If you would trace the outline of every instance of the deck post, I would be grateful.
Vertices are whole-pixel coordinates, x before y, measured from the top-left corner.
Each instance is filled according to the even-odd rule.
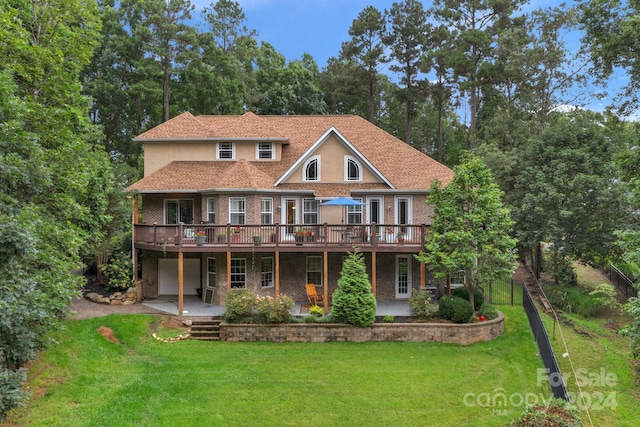
[[[371,270],[372,274],[371,281],[372,292],[374,296],[375,297],[376,297],[377,287],[377,254],[375,250],[373,250],[371,254]]]
[[[181,316],[183,315],[183,311],[184,297],[183,293],[184,281],[184,256],[181,248],[178,253],[178,315]]]
[[[230,291],[231,289],[231,252],[229,251],[227,251],[227,291]]]
[[[323,290],[324,312],[326,315],[329,311],[328,290],[328,251],[325,250],[323,254]]]
[[[275,285],[275,295],[278,296],[280,292],[280,251],[275,251],[275,279],[274,277],[275,282],[274,287]]]

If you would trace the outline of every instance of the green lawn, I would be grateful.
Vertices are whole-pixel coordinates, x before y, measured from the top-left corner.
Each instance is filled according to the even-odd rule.
[[[507,317],[505,335],[497,340],[465,347],[433,343],[213,343],[190,341],[167,344],[152,339],[149,327],[156,318],[149,316],[111,316],[104,318],[67,322],[65,332],[58,338],[59,344],[46,351],[30,369],[29,387],[35,395],[28,407],[11,413],[8,421],[20,425],[68,426],[72,419],[74,426],[119,426],[286,425],[307,426],[470,425],[499,425],[518,417],[523,408],[493,405],[481,399],[499,394],[549,393],[546,386],[536,386],[536,369],[542,366],[522,308],[503,307]],[[111,327],[121,344],[107,342],[96,330],[101,326]]]
[[[583,392],[585,398],[574,401],[581,411],[582,419],[585,425],[604,426],[623,426],[636,427],[640,422],[640,391],[636,369],[630,360],[629,339],[620,335],[617,330],[609,325],[612,316],[604,314],[600,317],[586,318],[573,314],[563,313],[565,321],[554,326],[553,316],[546,314],[541,314],[550,337],[560,368],[567,380],[567,388],[571,396],[576,398]],[[608,281],[598,270],[575,263],[579,286],[592,290],[598,284]],[[631,319],[617,315],[616,320],[619,328]],[[539,306],[540,314],[545,312]]]
[[[172,344],[158,342],[150,336],[155,317],[114,315],[104,318],[67,322],[65,332],[57,337],[58,343],[47,351],[29,369],[29,385],[34,395],[28,407],[11,413],[7,425],[52,426],[254,426],[316,426],[402,426],[425,425],[461,426],[501,426],[518,417],[524,408],[521,396],[530,399],[550,396],[547,383],[537,384],[537,370],[542,367],[526,317],[521,307],[502,306],[507,318],[505,335],[495,340],[466,347],[434,343],[239,343],[184,341]],[[111,327],[121,344],[107,342],[96,330],[101,326]],[[174,331],[162,331],[163,336],[171,336]],[[502,405],[502,395],[511,400]],[[605,425],[619,425],[614,420]]]
[[[571,395],[577,397],[583,391],[584,399],[574,401],[581,410],[584,425],[606,426],[623,426],[636,427],[640,422],[640,399],[637,375],[630,361],[629,340],[606,325],[607,319],[599,318],[585,319],[577,315],[565,314],[570,323],[556,324],[555,329],[550,315],[543,316],[560,368],[567,380],[567,388]],[[569,356],[563,357],[567,352]]]

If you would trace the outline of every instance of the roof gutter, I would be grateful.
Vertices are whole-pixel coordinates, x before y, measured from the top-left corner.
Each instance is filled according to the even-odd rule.
[[[179,142],[186,142],[190,141],[197,142],[233,142],[252,141],[285,142],[289,143],[289,138],[283,137],[219,137],[200,137],[196,138],[192,137],[178,138],[173,137],[169,138],[134,138],[133,141],[145,143],[146,142],[168,143]]]

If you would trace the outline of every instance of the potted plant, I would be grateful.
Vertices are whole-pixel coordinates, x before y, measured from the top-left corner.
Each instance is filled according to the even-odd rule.
[[[389,226],[387,227],[386,228],[386,236],[385,241],[388,243],[392,243],[393,241],[393,235],[394,231],[393,227]]]
[[[309,230],[305,232],[307,242],[314,242],[314,235],[313,231]]]
[[[206,234],[204,230],[200,230],[195,233],[195,237],[196,243],[198,246],[202,246],[205,243],[206,239]]]
[[[397,233],[397,240],[400,245],[404,244],[405,238],[405,233],[401,231]]]
[[[303,229],[301,228],[297,228],[294,233],[294,238],[297,246],[298,245],[302,245],[304,241],[304,237],[305,233]]]
[[[262,241],[262,235],[254,235],[253,238],[253,244],[256,246],[260,245]]]
[[[230,229],[230,233],[232,237],[232,241],[237,243],[240,239],[240,233],[241,229],[240,226],[235,226]]]

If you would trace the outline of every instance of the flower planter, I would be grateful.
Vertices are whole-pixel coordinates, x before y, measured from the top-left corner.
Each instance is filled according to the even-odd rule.
[[[195,238],[197,246],[203,246],[206,241],[206,236],[200,236],[196,235]]]
[[[262,236],[253,236],[253,243],[255,246],[259,246],[261,244],[262,240]]]
[[[294,236],[296,244],[297,245],[302,245],[304,241],[304,236],[300,235],[295,235],[297,236]]]

